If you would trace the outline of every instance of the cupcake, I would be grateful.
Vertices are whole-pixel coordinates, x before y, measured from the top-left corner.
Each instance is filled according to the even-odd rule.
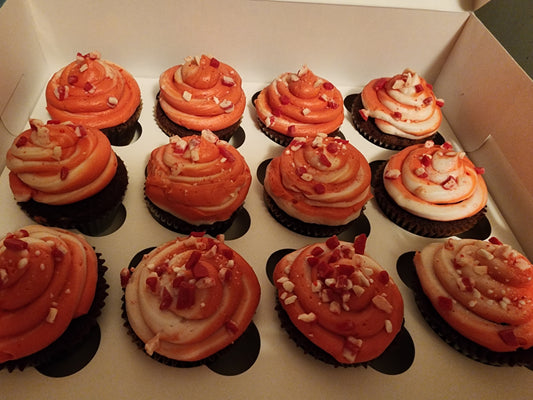
[[[235,69],[213,57],[203,55],[199,57],[186,57],[184,64],[173,66],[162,73],[159,80],[160,86],[160,91],[157,97],[155,116],[156,121],[162,130],[169,136],[177,135],[182,137],[192,135],[199,135],[204,128],[210,130],[222,140],[229,140],[239,127],[246,103],[241,78]]]
[[[462,351],[472,351],[471,355],[489,363],[496,359],[502,359],[503,355],[496,355],[492,353],[511,353],[521,349],[524,350],[533,348],[533,266],[527,258],[511,247],[494,238],[487,241],[449,238],[444,242],[432,243],[415,253],[414,262],[422,290],[434,309],[432,313],[427,313],[425,317],[444,339]],[[436,319],[435,312],[445,321],[445,326],[440,328],[434,323]],[[491,352],[480,349],[471,350],[468,339]],[[461,336],[446,331],[447,325]],[[512,361],[513,355],[508,355]]]
[[[124,145],[130,143],[135,133],[142,106],[139,86],[131,74],[120,66],[109,61],[101,60],[99,52],[92,52],[84,55],[78,53],[75,60],[54,74],[47,84],[46,91],[46,97],[47,109],[52,118],[61,122],[69,121],[74,124],[88,126],[100,129],[109,139],[112,145]]]
[[[106,268],[99,256],[81,235],[57,228],[51,228],[32,224],[3,237],[0,243],[0,369],[6,367],[11,370],[15,368],[23,369],[27,366],[35,366],[59,356],[80,343],[94,324],[102,306],[107,286],[103,277]],[[78,324],[76,329],[71,329],[73,323],[82,319],[83,323]]]
[[[283,73],[260,92],[255,100],[255,106],[260,126],[262,130],[266,135],[277,143],[286,146],[295,138],[314,137],[320,133],[336,135],[344,119],[342,95],[332,83],[315,75],[308,67],[305,66],[296,73]]]
[[[333,365],[352,365],[364,363],[374,359],[381,355],[400,331],[403,323],[403,300],[398,288],[389,275],[376,261],[364,254],[366,235],[358,235],[352,243],[340,241],[334,236],[323,242],[308,245],[283,257],[275,266],[273,279],[276,286],[281,320],[283,325],[298,345],[313,356]]]
[[[372,196],[370,192],[371,172],[368,162],[357,149],[345,140],[320,134],[315,137],[296,138],[284,150],[281,155],[273,159],[267,167],[264,182],[264,198],[268,209],[276,220],[293,231],[310,236],[330,236],[346,229],[348,224],[358,218],[365,204]]]
[[[228,346],[241,336],[251,322],[260,298],[260,286],[253,269],[243,258],[224,243],[222,235],[214,239],[198,235],[193,235],[186,237],[181,237],[159,246],[143,257],[139,264],[130,270],[126,268],[121,271],[121,281],[125,291],[125,311],[126,324],[135,341],[151,356],[161,362],[175,366],[188,366],[192,363],[203,363]]]
[[[422,236],[433,237],[448,237],[467,231],[473,227],[484,217],[488,194],[486,185],[482,177],[484,169],[476,167],[466,156],[464,152],[455,151],[448,142],[439,146],[430,141],[423,144],[410,146],[392,156],[387,163],[382,165],[376,172],[374,194],[378,204],[386,216],[398,225],[411,232]]]
[[[158,222],[169,229],[181,233],[188,234],[194,231],[205,231],[214,235],[222,233],[230,227],[239,208],[243,205],[251,183],[251,174],[249,168],[241,154],[232,146],[206,130],[199,136],[172,136],[167,144],[153,150],[147,165],[145,187],[145,198],[149,211]]]
[[[441,107],[445,104],[443,100],[436,98],[431,85],[415,72],[407,69],[403,73],[390,77],[371,80],[355,98],[352,107],[352,117],[355,125],[359,132],[370,141],[380,146],[395,150],[399,150],[411,145],[423,143],[427,140],[433,139],[442,121]]]
[[[64,228],[77,228],[83,231],[91,232],[103,229],[109,225],[121,204],[128,182],[127,171],[121,159],[114,153],[107,137],[98,129],[74,124],[49,122],[45,124],[41,120],[30,119],[30,128],[16,137],[6,155],[6,165],[9,170],[9,183],[15,199],[23,211],[39,224]]]

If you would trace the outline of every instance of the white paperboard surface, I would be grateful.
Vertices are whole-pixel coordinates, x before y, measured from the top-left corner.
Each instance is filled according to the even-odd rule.
[[[24,37],[21,43],[35,45],[38,72],[33,77],[36,87],[27,88],[28,102],[16,107],[2,104],[2,118],[18,126],[10,133],[0,126],[0,143],[5,148],[30,115],[47,120],[42,90],[50,74],[72,60],[77,51],[101,50],[103,56],[126,67],[139,79],[144,106],[140,121],[143,133],[135,143],[115,149],[128,168],[130,180],[124,203],[128,215],[123,226],[108,236],[87,238],[106,259],[109,294],[100,320],[101,342],[97,353],[87,366],[75,374],[64,378],[49,378],[30,368],[22,372],[0,371],[2,399],[67,399],[158,398],[239,399],[303,398],[314,399],[377,398],[408,399],[491,398],[524,399],[533,392],[532,370],[522,367],[494,367],[475,362],[449,347],[428,327],[414,303],[412,292],[400,279],[394,267],[399,256],[407,251],[416,250],[433,241],[406,232],[386,219],[372,199],[364,212],[372,225],[366,250],[388,270],[404,296],[406,327],[415,345],[415,359],[408,371],[398,375],[385,375],[371,368],[332,368],[303,354],[280,328],[274,309],[274,290],[265,273],[266,260],[276,249],[301,247],[315,240],[289,232],[272,219],[262,203],[262,187],[254,174],[261,162],[280,153],[281,149],[258,130],[250,100],[253,94],[281,72],[295,71],[306,62],[314,72],[333,81],[344,95],[357,92],[371,77],[391,75],[411,66],[437,84],[436,90],[456,83],[455,75],[443,78],[450,57],[464,51],[455,47],[461,37],[470,13],[252,1],[192,2],[161,1],[159,7],[141,1],[89,2],[50,2],[8,0],[0,10],[0,29],[3,33],[6,14],[34,24],[37,39]],[[121,298],[119,272],[139,250],[171,240],[176,235],[157,224],[150,216],[143,201],[144,168],[151,149],[168,141],[155,123],[152,116],[159,72],[182,61],[186,55],[209,53],[235,67],[243,76],[248,103],[242,123],[247,138],[239,150],[246,158],[254,179],[245,206],[251,216],[251,228],[244,236],[228,243],[252,264],[262,286],[262,297],[254,322],[260,332],[261,348],[258,359],[248,371],[236,376],[221,376],[205,367],[178,369],[158,364],[137,349],[127,335],[120,316]],[[18,209],[10,193],[5,168],[0,177],[0,235],[32,222]],[[17,93],[17,70],[33,71],[33,58],[13,45],[0,44],[10,58],[21,57],[16,69],[0,63],[0,76],[11,83],[0,86],[1,95]],[[355,130],[347,114],[341,132],[371,161],[385,159],[392,153],[367,142]],[[521,250],[521,244],[491,196],[488,206],[493,235]],[[457,145],[462,139],[456,137],[455,121],[446,116],[441,133]],[[494,151],[481,146],[488,153],[479,156],[490,160]],[[14,31],[21,33],[28,28],[13,24]],[[443,108],[455,109],[453,98]]]

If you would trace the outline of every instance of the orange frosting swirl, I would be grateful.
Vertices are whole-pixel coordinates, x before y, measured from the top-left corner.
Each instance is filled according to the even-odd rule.
[[[95,52],[84,55],[78,53],[76,60],[54,74],[48,83],[45,92],[47,104],[47,109],[53,119],[61,121],[69,121],[75,124],[95,127],[100,129],[116,126],[127,121],[134,113],[141,103],[140,90],[138,84],[130,73],[112,62],[100,59],[100,54]]]
[[[217,137],[210,131],[203,131],[200,136],[189,136],[182,138],[175,136],[170,138],[170,143],[159,147],[153,150],[148,165],[145,186],[145,194],[155,205],[164,210],[193,225],[211,224],[215,222],[228,220],[235,211],[243,204],[248,192],[251,182],[251,174],[249,168],[241,154],[232,146]]]
[[[412,214],[425,218],[438,221],[452,221],[469,217],[479,212],[487,205],[488,191],[481,174],[485,171],[475,166],[466,156],[464,152],[458,152],[447,142],[440,146],[429,140],[424,144],[414,145],[406,148],[390,158],[384,170],[384,186],[391,198],[401,207]]]
[[[2,239],[0,249],[0,363],[30,355],[48,346],[66,330],[72,319],[87,313],[93,301],[97,282],[97,258],[93,249],[82,236],[62,229],[31,225],[9,234]]]
[[[260,92],[255,102],[255,106],[258,117],[266,127],[290,137],[296,137],[315,136],[319,133],[329,134],[335,132],[343,122],[344,117],[342,105],[343,101],[342,95],[332,83],[314,75],[305,65],[298,73],[284,73],[278,77],[269,85]]]
[[[444,100],[436,98],[431,85],[413,71],[407,69],[401,74],[396,75],[391,78],[381,78],[370,81],[364,88],[361,94],[364,107],[360,112],[364,118],[373,117],[378,128],[385,133],[414,140],[426,138],[434,134],[440,126],[442,119],[442,113],[440,108],[444,105]]]
[[[308,245],[283,257],[275,267],[273,278],[278,291],[279,301],[293,323],[306,337],[341,363],[348,364],[364,362],[378,357],[389,345],[401,329],[403,318],[403,301],[399,290],[386,271],[376,261],[363,254],[366,237],[359,235],[353,243],[339,241],[335,235],[325,242]]]
[[[31,119],[29,129],[23,132],[15,139],[6,156],[6,166],[10,169],[9,180],[11,189],[17,201],[27,201],[32,199],[38,202],[54,205],[70,204],[87,198],[101,191],[114,177],[117,167],[117,159],[106,136],[99,129],[73,125],[69,123],[51,123],[43,124],[41,120]]]
[[[160,86],[159,103],[167,117],[177,124],[192,130],[200,131],[206,129],[217,131],[228,127],[239,121],[245,109],[246,100],[242,85],[242,79],[235,69],[226,64],[221,62],[214,58],[203,55],[199,57],[187,57],[185,63],[171,67],[162,73],[160,77]]]
[[[342,225],[356,219],[360,214],[362,207],[372,196],[370,192],[371,169],[368,163],[364,157],[356,148],[346,141],[321,134],[314,138],[294,139],[281,155],[272,160],[267,167],[264,185],[265,190],[278,206],[291,216],[305,222],[326,225]]]
[[[416,253],[414,260],[422,288],[439,314],[457,331],[471,340],[493,351],[500,352],[510,352],[520,348],[527,349],[533,347],[533,266],[529,260],[517,251],[493,238],[488,241],[449,238],[445,243],[433,243]]]
[[[260,296],[260,286],[253,269],[243,258],[224,243],[222,234],[215,239],[190,235],[186,237],[180,237],[158,247],[145,256],[132,272],[125,269],[121,272],[121,281],[125,287],[125,298],[128,321],[136,334],[145,344],[145,350],[150,355],[156,353],[175,360],[186,361],[196,361],[206,358],[232,343],[244,332],[250,323],[257,307]]]

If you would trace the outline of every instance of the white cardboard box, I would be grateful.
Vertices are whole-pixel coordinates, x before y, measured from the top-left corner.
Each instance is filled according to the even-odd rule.
[[[141,118],[142,134],[135,143],[115,149],[127,165],[130,181],[124,202],[127,214],[123,227],[108,236],[87,238],[107,260],[108,299],[99,322],[102,337],[97,353],[87,366],[72,376],[51,379],[30,368],[22,372],[0,371],[2,399],[69,398],[87,399],[130,398],[276,398],[341,399],[354,397],[371,398],[524,398],[533,392],[532,371],[524,367],[495,367],[478,363],[453,350],[428,327],[413,301],[412,292],[401,281],[395,269],[397,259],[403,252],[420,249],[431,240],[407,233],[386,219],[372,200],[365,211],[372,228],[366,249],[388,270],[402,292],[405,304],[405,324],[416,348],[412,366],[400,375],[387,375],[370,368],[332,368],[303,354],[282,332],[274,310],[274,290],[265,273],[266,260],[272,252],[285,247],[297,248],[314,240],[289,232],[273,221],[261,202],[262,187],[254,174],[260,162],[278,154],[281,149],[262,134],[255,123],[251,96],[281,72],[295,71],[305,63],[318,75],[329,78],[346,95],[357,92],[370,78],[393,75],[410,66],[433,83],[437,94],[446,100],[443,135],[463,147],[478,165],[484,166],[491,195],[488,215],[494,234],[533,258],[533,239],[528,235],[533,218],[533,175],[529,153],[533,139],[527,135],[533,128],[533,83],[471,12],[485,1],[468,3],[452,0],[414,3],[404,0],[372,2],[362,1],[333,4],[240,0],[154,1],[8,0],[0,9],[0,55],[0,151],[4,154],[16,134],[26,128],[29,116],[47,119],[43,90],[51,74],[71,61],[77,52],[100,51],[103,57],[126,67],[140,82],[144,106]],[[150,149],[167,142],[152,117],[158,75],[165,69],[181,62],[185,56],[208,53],[235,67],[244,79],[248,103],[242,125],[247,137],[240,149],[251,168],[254,181],[245,205],[251,216],[251,226],[246,235],[229,243],[253,265],[262,286],[262,298],[254,321],[262,340],[258,358],[249,370],[236,376],[222,376],[205,367],[178,369],[156,363],[134,347],[121,323],[119,272],[139,250],[165,242],[176,236],[151,220],[142,199],[143,172]],[[12,200],[3,155],[0,159],[0,235],[30,223]],[[347,114],[341,131],[370,161],[388,158],[391,153],[366,141],[355,130]]]

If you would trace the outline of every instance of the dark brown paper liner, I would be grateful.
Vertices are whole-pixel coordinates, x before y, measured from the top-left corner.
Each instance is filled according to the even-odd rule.
[[[361,366],[367,367],[368,363],[369,362],[348,364],[341,363],[328,353],[312,342],[294,326],[285,310],[283,308],[279,301],[279,299],[276,295],[276,306],[275,306],[281,326],[287,333],[291,340],[295,342],[298,347],[302,349],[305,354],[307,354],[320,361],[335,367],[340,367],[351,368]]]
[[[437,132],[430,136],[425,138],[416,140],[412,139],[404,138],[384,133],[378,128],[374,121],[374,118],[370,117],[365,121],[358,111],[363,108],[361,96],[360,93],[354,96],[351,112],[353,122],[358,132],[369,141],[381,147],[392,150],[400,150],[406,147],[416,144],[424,143],[428,140],[433,140],[437,134]]]
[[[177,124],[169,118],[164,112],[159,103],[159,92],[156,98],[156,104],[154,110],[154,117],[159,127],[169,137],[177,135],[181,137],[195,135],[200,135],[201,131],[192,130]],[[240,118],[238,121],[228,127],[218,130],[212,132],[222,140],[229,141],[240,126],[241,120]]]
[[[37,202],[33,200],[18,203],[21,209],[32,219],[39,224],[67,229],[71,229],[75,228],[85,232],[93,232],[105,229],[113,219],[122,202],[128,183],[128,175],[127,170],[122,160],[117,156],[118,165],[115,175],[108,185],[100,192],[86,199],[71,204],[61,205],[50,205]]]
[[[295,137],[288,136],[267,127],[262,121],[258,119],[258,123],[261,130],[266,136],[276,143],[286,148],[295,138]],[[336,130],[328,134],[328,136],[336,137],[340,132],[338,128]]]
[[[457,351],[470,358],[481,363],[494,366],[527,366],[533,369],[533,348],[526,350],[520,349],[514,352],[494,352],[466,338],[452,328],[440,315],[433,306],[431,302],[425,295],[418,279],[414,278],[416,282],[413,289],[415,298],[415,302],[423,317],[431,328],[449,345]]]
[[[229,229],[233,223],[239,211],[242,206],[237,209],[228,220],[216,222],[212,224],[208,224],[194,225],[182,220],[168,212],[165,211],[156,206],[146,195],[145,197],[145,202],[150,213],[157,222],[168,229],[180,234],[189,234],[193,232],[205,232],[212,236],[223,233]]]
[[[269,195],[263,189],[263,198],[269,212],[280,224],[294,232],[307,236],[314,237],[328,237],[339,234],[348,229],[350,225],[350,223],[344,225],[332,226],[310,223],[306,223],[295,218],[289,215],[281,209]]]
[[[112,127],[104,128],[100,129],[108,138],[111,144],[117,146],[123,146],[128,144],[132,141],[135,134],[137,122],[140,116],[142,108],[142,100],[139,105],[135,111],[130,117],[127,121],[118,125]]]
[[[484,208],[473,216],[453,221],[435,221],[420,217],[412,214],[399,207],[388,194],[384,186],[383,179],[383,171],[387,162],[383,162],[377,169],[373,178],[374,196],[383,213],[393,222],[397,225],[410,232],[422,236],[432,238],[443,238],[458,235],[471,229],[479,223],[486,213],[486,208]]]
[[[16,369],[21,371],[28,367],[35,367],[52,362],[71,351],[83,342],[92,329],[97,323],[97,318],[101,315],[101,311],[105,304],[105,299],[108,295],[107,290],[109,286],[106,281],[105,274],[108,268],[104,265],[105,261],[100,253],[96,253],[98,264],[98,279],[93,302],[87,314],[81,316],[72,320],[66,331],[55,341],[45,348],[35,353],[19,359],[0,363],[0,370],[5,368],[10,372]]]

